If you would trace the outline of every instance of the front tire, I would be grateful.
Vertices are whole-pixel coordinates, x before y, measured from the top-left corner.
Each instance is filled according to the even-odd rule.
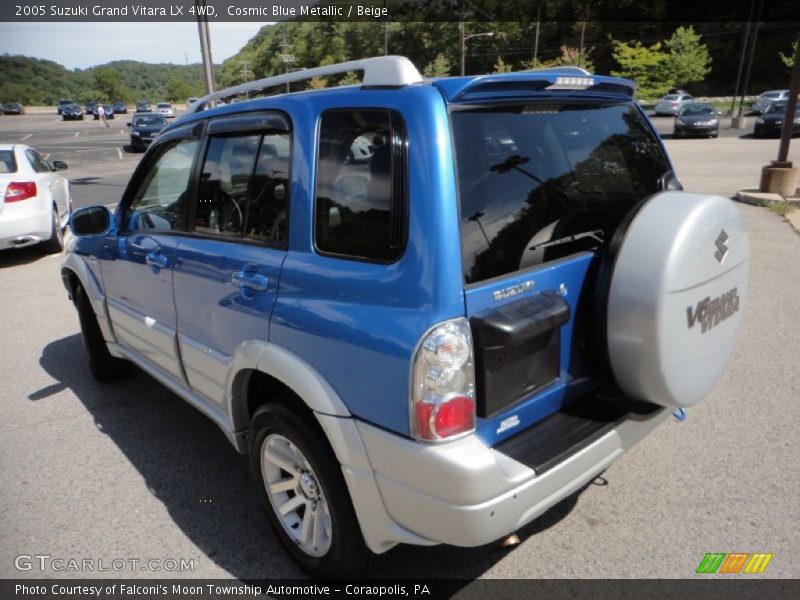
[[[285,404],[270,403],[257,410],[251,421],[250,462],[259,497],[275,532],[298,565],[309,574],[324,578],[358,577],[371,567],[376,557],[366,546],[349,496],[340,465],[327,442],[323,431],[313,417]]]
[[[81,285],[77,285],[74,300],[80,321],[82,337],[89,368],[95,379],[104,382],[114,380],[129,370],[131,364],[126,361],[112,356],[109,352],[101,331],[95,314],[85,290]]]

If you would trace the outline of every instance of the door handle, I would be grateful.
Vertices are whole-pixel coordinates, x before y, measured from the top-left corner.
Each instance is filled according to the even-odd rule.
[[[145,256],[145,262],[156,271],[159,269],[166,269],[168,266],[168,261],[167,257],[160,253],[161,252],[157,250],[147,253]]]
[[[241,288],[245,288],[256,291],[267,291],[269,283],[269,278],[252,271],[244,270],[242,271],[233,273],[231,277],[231,283],[235,286]]]

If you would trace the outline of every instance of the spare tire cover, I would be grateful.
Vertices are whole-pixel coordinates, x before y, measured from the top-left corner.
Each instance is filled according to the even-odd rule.
[[[618,386],[630,397],[672,407],[687,407],[698,403],[711,389],[720,376],[731,354],[740,325],[747,291],[749,247],[744,222],[732,201],[719,196],[672,191],[666,191],[653,196],[641,206],[630,224],[614,261],[608,292],[606,330],[609,362]]]

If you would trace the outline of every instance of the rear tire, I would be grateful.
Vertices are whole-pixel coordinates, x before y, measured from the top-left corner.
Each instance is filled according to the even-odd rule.
[[[51,236],[47,241],[43,243],[43,249],[48,254],[53,254],[62,253],[64,246],[63,231],[58,216],[57,209],[53,206],[52,213]]]
[[[257,410],[251,421],[250,434],[250,463],[258,494],[272,527],[291,556],[304,571],[321,578],[350,578],[360,576],[373,565],[377,557],[366,546],[342,473],[341,467],[328,443],[320,426],[312,417],[286,404],[269,403]]]
[[[89,368],[95,379],[104,382],[113,380],[127,372],[130,368],[130,362],[112,356],[109,352],[101,331],[93,308],[83,287],[79,284],[75,291],[74,301],[78,314],[81,327],[82,337]]]

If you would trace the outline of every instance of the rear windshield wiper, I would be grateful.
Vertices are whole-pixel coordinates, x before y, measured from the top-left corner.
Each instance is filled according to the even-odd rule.
[[[532,250],[574,242],[582,239],[591,238],[602,244],[605,240],[603,238],[604,234],[603,230],[594,230],[579,233],[552,240],[531,246],[528,250]]]

